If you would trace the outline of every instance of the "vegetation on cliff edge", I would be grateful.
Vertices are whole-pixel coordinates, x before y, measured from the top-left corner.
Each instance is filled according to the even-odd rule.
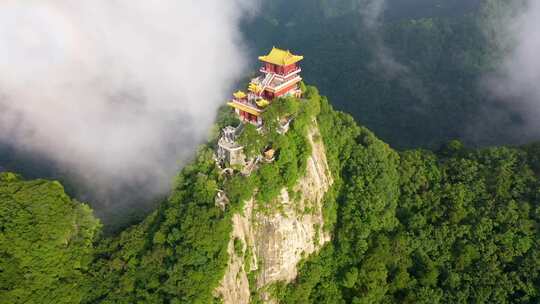
[[[540,300],[540,195],[540,144],[517,148],[503,147],[470,151],[454,140],[438,151],[416,150],[397,152],[367,129],[357,125],[351,116],[333,110],[326,98],[320,97],[315,87],[307,87],[304,102],[281,99],[265,114],[268,121],[278,122],[283,116],[296,117],[288,133],[280,135],[270,123],[260,137],[247,129],[242,140],[254,154],[270,146],[278,151],[275,162],[263,165],[248,177],[235,172],[231,177],[215,166],[212,143],[201,148],[195,161],[180,172],[170,195],[150,217],[117,236],[94,241],[100,227],[89,208],[68,198],[59,183],[43,181],[24,181],[12,174],[0,174],[0,303],[42,303],[44,298],[56,303],[207,303],[219,302],[214,292],[227,267],[232,215],[242,210],[243,202],[255,195],[258,209],[269,208],[281,189],[292,187],[305,170],[305,162],[310,153],[305,134],[316,116],[334,182],[324,199],[325,227],[333,238],[321,251],[302,262],[298,278],[290,284],[276,284],[272,290],[281,303],[533,303]],[[214,203],[218,190],[225,190],[231,201],[224,211]],[[224,115],[219,121],[232,121]]]

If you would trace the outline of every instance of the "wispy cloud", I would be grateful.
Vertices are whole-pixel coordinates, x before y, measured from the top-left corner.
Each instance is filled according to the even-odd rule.
[[[532,139],[537,139],[540,135],[540,55],[540,1],[516,1],[511,3],[502,3],[492,7],[492,16],[484,26],[495,53],[501,54],[494,71],[486,74],[482,79],[482,88],[486,89],[489,94],[519,116],[520,126],[510,126],[516,135],[516,142],[522,142]],[[485,109],[488,115],[497,109]]]
[[[382,29],[383,23],[384,13],[387,8],[387,0],[357,0],[363,27],[366,30],[361,34],[368,34],[372,36],[372,46],[375,60],[372,64],[372,68],[387,78],[392,80],[397,79],[400,86],[412,93],[420,102],[427,102],[429,98],[421,80],[414,75],[408,66],[402,63],[394,56],[393,51],[384,42]]]
[[[246,62],[239,26],[242,17],[256,10],[253,1],[243,0],[218,1],[204,0],[195,1],[153,0],[94,0],[90,1],[70,0],[5,0],[0,3],[0,141],[8,142],[20,149],[44,154],[77,175],[85,184],[106,197],[120,187],[135,186],[148,194],[162,193],[168,188],[169,182],[183,160],[187,159],[206,135],[217,108],[227,95],[229,88],[245,72]]]

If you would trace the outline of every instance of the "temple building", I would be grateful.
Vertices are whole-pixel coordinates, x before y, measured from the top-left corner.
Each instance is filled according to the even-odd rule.
[[[239,145],[236,141],[238,137],[242,127],[235,128],[231,126],[227,126],[222,131],[222,135],[218,141],[217,157],[217,161],[220,166],[228,167],[229,166],[244,166],[246,162],[246,157],[243,151],[243,147]]]
[[[258,57],[263,64],[259,71],[263,74],[251,80],[247,92],[239,91],[233,94],[233,99],[227,104],[232,107],[243,122],[248,122],[258,126],[262,124],[261,115],[266,107],[276,98],[288,96],[292,96],[300,98],[302,93],[299,87],[299,83],[303,80],[300,75],[301,69],[298,64],[303,58],[303,56],[295,55],[288,50],[279,49],[274,47],[268,55]]]

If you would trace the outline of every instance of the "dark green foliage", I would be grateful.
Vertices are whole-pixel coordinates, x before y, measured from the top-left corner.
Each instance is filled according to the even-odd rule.
[[[277,122],[284,116],[295,118],[288,133],[280,135],[268,124],[263,134],[247,133],[243,140],[254,139],[253,154],[271,146],[277,151],[275,161],[261,166],[249,176],[223,174],[215,165],[211,148],[206,146],[199,151],[196,160],[178,175],[172,193],[150,217],[115,237],[103,239],[95,249],[91,245],[99,226],[87,206],[70,201],[57,182],[34,181],[26,182],[11,174],[0,174],[0,303],[40,303],[45,298],[57,303],[220,303],[213,294],[227,267],[232,215],[242,210],[244,201],[254,197],[260,208],[271,207],[281,189],[291,190],[304,172],[311,149],[308,139],[323,140],[334,184],[324,197],[323,210],[326,230],[332,234],[332,241],[299,265],[299,276],[292,284],[277,283],[268,290],[282,303],[534,303],[540,301],[540,161],[538,144],[517,148],[466,149],[458,140],[450,142],[435,153],[423,150],[396,152],[365,128],[358,126],[349,115],[334,111],[326,99],[319,96],[315,87],[305,87],[304,100],[280,99],[269,110],[267,116]],[[237,237],[232,243],[234,254],[244,259],[248,270],[254,253]],[[214,204],[218,190],[225,190],[230,201],[224,210]],[[317,139],[310,128],[318,125],[321,137]],[[248,276],[253,288],[257,272],[250,272]],[[252,290],[256,302],[256,290]]]
[[[177,179],[175,188],[169,198],[153,216],[148,218],[144,223],[125,232],[120,237],[104,243],[95,262],[97,266],[90,285],[100,286],[91,290],[86,302],[121,303],[210,303],[214,301],[212,292],[223,275],[228,258],[226,250],[231,230],[230,217],[238,202],[232,202],[233,206],[225,212],[216,207],[214,201],[220,181],[220,176],[212,158],[212,151],[203,149],[195,163],[185,168]]]
[[[540,143],[534,143],[536,144],[531,144],[527,146],[524,148],[527,153],[527,158],[530,166],[537,175],[540,176]]]
[[[236,126],[240,124],[240,120],[239,120],[237,115],[232,111],[231,111],[229,106],[228,105],[224,105],[218,109],[216,120],[215,122],[216,126],[220,127],[227,126]]]
[[[234,251],[237,256],[243,256],[244,244],[242,240],[238,238],[235,238],[233,243],[234,247]]]
[[[267,143],[265,139],[261,136],[254,125],[250,124],[244,125],[242,133],[237,142],[244,147],[244,151],[247,157],[251,157],[250,158],[258,156],[262,151]]]
[[[226,182],[227,192],[235,199],[245,200],[255,189],[265,189],[257,192],[257,201],[263,203],[269,203],[278,196],[283,187],[291,188],[304,173],[307,159],[311,153],[311,146],[307,139],[308,132],[320,110],[321,97],[315,87],[307,87],[306,99],[286,98],[277,99],[267,108],[263,116],[265,122],[262,132],[258,132],[254,126],[250,124],[245,125],[238,142],[245,147],[246,156],[256,157],[266,148],[271,148],[277,151],[276,161],[270,164],[264,164],[249,177],[236,176]],[[280,123],[292,118],[289,131],[284,134],[277,133]]]
[[[230,200],[235,202],[239,202],[244,201],[248,199],[252,196],[253,192],[259,183],[256,177],[248,177],[240,175],[236,175],[228,179],[225,183],[225,190]]]
[[[319,120],[332,168],[341,167],[339,178],[340,191],[335,206],[338,220],[334,228],[334,240],[318,255],[311,257],[303,264],[298,280],[289,286],[278,286],[277,295],[283,303],[537,303],[540,299],[540,251],[538,238],[540,222],[539,180],[531,168],[537,167],[536,145],[527,146],[525,153],[522,149],[499,148],[471,151],[464,149],[460,142],[451,142],[437,154],[420,150],[403,152],[399,156],[368,132],[356,127],[349,128],[339,140],[348,144],[339,145],[334,129],[327,126],[347,124],[349,117],[330,111],[324,104]]]
[[[295,116],[290,132],[281,135],[267,125],[262,135],[251,125],[245,125],[240,141],[246,147],[247,153],[251,157],[259,155],[265,147],[271,146],[279,152],[274,163],[265,164],[248,176],[244,176],[237,173],[232,176],[224,176],[214,164],[212,151],[207,148],[201,149],[195,162],[184,169],[177,178],[173,192],[157,211],[142,223],[124,232],[117,238],[106,240],[101,244],[94,262],[95,266],[87,282],[88,294],[85,303],[213,303],[214,291],[223,275],[229,258],[227,251],[231,230],[231,215],[242,210],[243,202],[256,195],[257,202],[265,206],[272,203],[283,187],[292,186],[301,175],[310,151],[306,138],[308,122],[316,116],[320,97],[313,93],[311,100],[282,99],[270,106],[268,112],[276,121],[283,116]],[[218,189],[224,189],[230,202],[223,212],[214,202]],[[244,244],[239,238],[233,241],[234,253],[239,256],[243,256]]]
[[[508,105],[494,103],[492,96],[480,86],[484,77],[503,61],[500,57],[505,54],[505,46],[498,45],[500,32],[490,26],[501,22],[511,8],[524,0],[460,0],[444,1],[422,0],[386,0],[379,22],[362,22],[364,18],[374,18],[374,14],[366,12],[373,1],[343,0],[336,1],[288,0],[276,0],[263,2],[263,16],[249,20],[249,26],[243,27],[246,38],[258,54],[263,54],[274,45],[290,49],[306,57],[301,63],[304,76],[329,96],[335,107],[348,113],[393,146],[401,148],[419,147],[434,148],[447,141],[456,138],[479,145],[507,144],[527,140],[512,127],[520,128],[520,115]],[[485,115],[484,108],[489,108],[490,116]]]
[[[51,182],[42,180],[26,181],[11,173],[0,173],[0,303],[79,303],[84,295],[80,287],[92,258],[93,250],[92,245],[100,226],[98,220],[94,218],[91,209],[86,205],[73,201],[66,195],[62,186],[57,182]]]
[[[494,45],[496,30],[483,25],[499,23],[517,3],[525,0],[436,0],[387,0],[380,26],[367,29],[362,22],[362,8],[374,1],[343,0],[325,1],[301,0],[275,0],[263,2],[262,14],[249,19],[249,26],[241,26],[254,54],[261,55],[274,45],[288,48],[305,56],[302,75],[311,83],[318,85],[331,99],[335,107],[350,113],[381,138],[395,147],[436,147],[450,139],[459,138],[482,145],[525,141],[524,134],[507,125],[520,127],[522,121],[515,111],[500,104],[492,107],[492,100],[477,87],[484,73],[492,71],[501,60],[501,52],[495,52],[508,46]],[[91,191],[72,180],[49,160],[37,155],[29,155],[0,142],[0,166],[21,173],[28,177],[47,177],[62,180],[69,194],[86,196]],[[109,214],[102,219],[107,222],[106,230],[117,232],[128,224],[137,222],[157,204],[148,204],[153,198],[141,188],[136,194],[130,196],[129,212],[135,215],[127,217],[125,210]],[[238,119],[228,111],[220,111],[217,120],[220,125],[238,125]],[[386,69],[379,59],[389,54],[407,69]],[[103,213],[108,206],[95,196],[89,198],[93,207]],[[119,192],[107,201],[114,201],[116,205],[128,205],[128,202],[117,203],[121,199],[129,200]],[[483,108],[491,108],[489,119],[482,119]],[[256,56],[252,56],[254,71],[258,69],[259,63]],[[125,189],[132,192],[137,189]],[[310,91],[302,86],[303,91]],[[213,134],[218,135],[218,128]]]

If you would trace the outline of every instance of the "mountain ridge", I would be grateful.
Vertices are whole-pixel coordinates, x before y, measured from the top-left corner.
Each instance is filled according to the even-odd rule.
[[[540,213],[539,145],[516,148],[503,147],[478,150],[465,149],[459,141],[452,141],[436,153],[425,150],[395,151],[366,128],[358,125],[350,115],[335,111],[326,98],[319,95],[316,88],[308,86],[299,107],[290,107],[297,99],[279,99],[272,115],[292,110],[299,111],[287,135],[246,132],[241,141],[250,145],[246,150],[256,153],[265,147],[268,139],[279,152],[274,162],[263,165],[249,176],[237,174],[225,177],[214,161],[215,138],[201,148],[195,160],[179,173],[172,192],[153,213],[142,222],[113,237],[91,237],[95,242],[85,242],[85,251],[91,252],[91,260],[85,259],[84,267],[76,267],[81,276],[75,278],[49,277],[53,281],[68,282],[80,303],[220,303],[215,291],[231,266],[231,251],[245,256],[244,246],[234,238],[234,221],[253,196],[264,213],[280,215],[277,200],[287,188],[288,195],[294,198],[294,187],[305,175],[313,150],[308,136],[313,127],[312,120],[315,116],[321,136],[311,135],[312,141],[323,144],[329,173],[333,182],[321,202],[320,214],[324,220],[323,230],[331,237],[317,252],[306,256],[297,264],[298,274],[294,279],[272,281],[263,291],[262,302],[293,303],[463,303],[471,301],[482,303],[533,302],[539,299],[540,247],[539,241]],[[0,298],[12,303],[40,302],[36,297],[16,293],[25,281],[13,281],[0,271]],[[20,234],[30,222],[16,226],[0,226],[2,233]],[[218,190],[224,190],[230,202],[225,209],[215,204]],[[14,205],[0,212],[2,223],[19,207]],[[47,273],[46,265],[39,264],[27,269],[28,273]],[[15,181],[11,178],[0,179],[0,190],[10,186]],[[55,221],[56,214],[40,221],[43,229]],[[220,119],[222,126],[235,121],[223,112]],[[250,289],[251,302],[257,303],[257,291]],[[10,245],[6,243],[0,249],[4,257]],[[11,198],[10,192],[0,191],[2,197]],[[71,271],[73,266],[67,264],[62,266]],[[245,261],[236,268],[248,267]],[[44,290],[37,286],[36,295]],[[30,205],[40,201],[28,200]]]

